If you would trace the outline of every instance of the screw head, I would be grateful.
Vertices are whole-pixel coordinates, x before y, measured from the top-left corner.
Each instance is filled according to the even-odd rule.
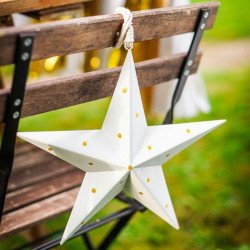
[[[202,23],[201,26],[202,31],[206,26],[205,23]]]
[[[25,61],[29,58],[29,54],[26,52],[25,52],[21,55],[21,59],[24,61]]]
[[[32,39],[30,38],[26,38],[24,41],[24,45],[27,47],[31,45],[32,43]]]
[[[209,16],[209,12],[206,12],[204,15],[205,18],[208,18]]]
[[[188,66],[192,66],[193,64],[193,60],[189,60],[188,62]]]
[[[187,69],[184,73],[185,76],[188,76],[190,73],[189,69],[188,71]]]
[[[20,99],[16,99],[14,102],[14,106],[19,106],[21,104],[21,100]]]
[[[17,111],[13,113],[13,118],[16,119],[19,117],[20,113]]]

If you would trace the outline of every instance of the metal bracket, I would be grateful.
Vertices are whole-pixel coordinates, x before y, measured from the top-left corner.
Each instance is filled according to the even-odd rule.
[[[16,135],[19,123],[22,107],[25,91],[26,83],[30,61],[32,52],[34,37],[33,33],[26,35],[20,35],[17,37],[15,55],[14,61],[15,63],[15,68],[11,90],[7,100],[4,119],[5,123],[2,140],[0,154],[0,200],[0,220],[1,220],[3,212],[4,203],[6,194],[9,177],[11,173],[14,157],[15,145],[16,139]]]
[[[163,124],[171,124],[173,121],[173,116],[174,108],[176,104],[179,100],[181,96],[182,91],[184,87],[188,76],[190,75],[192,68],[197,52],[199,45],[208,21],[211,11],[212,10],[207,9],[203,9],[200,14],[192,41],[191,45],[187,54],[187,56],[181,68],[181,70],[178,79],[179,79],[175,89],[171,103],[171,106],[164,120]]]

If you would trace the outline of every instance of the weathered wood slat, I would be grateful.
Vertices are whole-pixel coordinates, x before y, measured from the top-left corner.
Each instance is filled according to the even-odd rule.
[[[68,5],[71,4],[84,2],[87,0],[42,0],[44,1],[38,0],[3,0],[5,1],[0,1],[0,16],[4,16],[13,14],[14,13],[23,13],[38,10],[55,7]]]
[[[72,166],[64,161],[59,159],[54,156],[48,154],[43,156],[42,160],[37,160],[43,152],[40,150],[34,153],[32,157],[32,161],[27,166],[25,169],[25,165],[17,171],[15,169],[15,164],[13,168],[13,173],[10,178],[8,185],[8,192],[17,190],[25,187],[29,185],[33,185],[35,183],[40,182],[49,178],[71,171],[76,168]]]
[[[62,213],[71,209],[74,203],[79,187],[58,194],[46,199],[40,201],[15,211],[8,213],[3,216],[2,221],[0,227],[0,237],[6,236],[9,234],[13,234],[21,231],[28,228],[32,227],[32,226],[48,219],[53,218]]]
[[[119,66],[118,68],[102,70],[80,74],[76,76],[64,77],[53,80],[45,81],[27,86],[26,94],[22,113],[22,117],[29,116],[78,104],[99,99],[109,96],[113,93],[121,69]],[[177,78],[182,64],[186,54],[179,54],[169,58],[159,58],[136,63],[137,76],[141,87],[146,87],[155,85],[159,83]],[[5,89],[6,90],[0,90],[0,122],[3,122],[3,118],[6,100],[9,90]],[[193,66],[192,73],[196,72],[200,60],[201,54],[198,54]]]
[[[112,47],[117,39],[117,32],[120,31],[123,20],[120,16],[112,14],[113,15],[105,15],[81,18],[64,21],[56,21],[47,23],[30,25],[24,27],[4,28],[0,30],[0,44],[2,49],[0,55],[0,65],[13,63],[14,59],[15,44],[17,35],[23,33],[34,33],[36,37],[32,57],[33,60],[50,57],[57,55],[62,55],[84,51]],[[134,17],[133,22],[135,33],[135,42],[156,39],[194,31],[201,8],[202,9],[207,8],[211,10],[211,14],[206,28],[211,28],[215,19],[219,3],[217,2],[211,2],[207,3],[197,4],[186,6],[154,9],[142,11],[133,12]]]
[[[28,143],[19,143],[16,147],[15,157],[12,171],[8,185],[8,193],[12,192],[16,190],[20,190],[22,188],[35,184],[40,181],[42,182],[48,178],[52,178],[58,175],[68,173],[76,168],[60,159]]]
[[[45,151],[40,150],[38,147],[32,147],[31,148],[29,144],[27,148],[25,142],[24,147],[24,149],[19,149],[20,147],[21,146],[17,147],[18,152],[15,154],[14,165],[13,164],[14,167],[12,171],[13,172],[15,173],[19,171],[22,171],[31,167],[35,164],[36,165],[38,165],[46,160],[46,156],[48,156]],[[54,158],[51,159],[51,155],[49,155],[49,157],[48,161],[50,161]],[[36,157],[33,156],[37,155],[36,156]],[[23,148],[23,146],[21,147],[22,148]]]
[[[21,143],[17,142],[15,150],[15,158],[17,158],[17,156],[22,155],[26,153],[31,152],[32,150],[37,148],[38,147],[34,147],[30,144],[26,143]]]
[[[57,194],[74,188],[78,186],[83,182],[84,172],[75,168],[73,171],[69,171],[63,174],[59,174],[51,178],[47,178],[40,182],[36,182],[32,185],[30,185],[24,188],[19,189],[13,192],[7,193],[6,200],[4,208],[4,213],[8,213],[11,211],[19,209],[22,207],[26,206]],[[46,172],[46,164],[44,164],[44,169]]]

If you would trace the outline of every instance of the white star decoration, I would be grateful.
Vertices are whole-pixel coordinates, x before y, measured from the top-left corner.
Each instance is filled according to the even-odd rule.
[[[28,132],[18,133],[19,137],[41,148],[86,172],[84,180],[80,189],[68,222],[62,238],[61,245],[114,197],[123,190],[175,228],[179,228],[161,166],[165,162],[182,150],[224,122],[223,120],[170,125],[147,126],[131,51],[129,50],[101,130],[66,131],[52,132]]]

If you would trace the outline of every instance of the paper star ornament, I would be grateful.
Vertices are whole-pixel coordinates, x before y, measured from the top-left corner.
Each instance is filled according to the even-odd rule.
[[[18,133],[19,137],[60,158],[86,172],[72,211],[62,238],[61,245],[69,238],[84,224],[115,196],[123,190],[175,228],[179,228],[161,166],[165,162],[182,150],[224,122],[224,120],[171,125],[147,126],[146,120],[141,99],[135,68],[131,51],[129,50],[104,122],[100,130],[65,131],[55,132],[28,132]]]

